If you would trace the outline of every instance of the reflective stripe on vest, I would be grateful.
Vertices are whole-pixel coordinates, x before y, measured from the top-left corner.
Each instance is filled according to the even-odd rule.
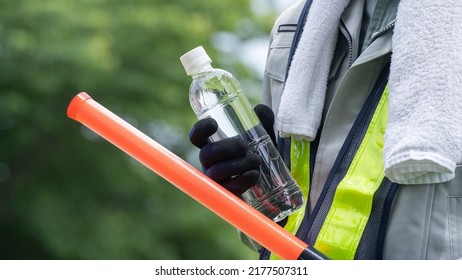
[[[372,209],[373,196],[381,184],[384,177],[384,173],[383,158],[382,154],[388,107],[387,96],[388,98],[388,85],[385,89],[373,116],[365,136],[348,170],[346,175],[339,184],[335,193],[333,202],[322,227],[317,237],[314,247],[326,254],[329,258],[336,259],[354,259],[356,251],[368,220]]]
[[[315,238],[314,247],[332,259],[354,259],[372,210],[374,195],[384,180],[383,158],[382,154],[388,106],[388,84],[384,89],[359,147],[352,160],[345,175],[336,187],[330,207]],[[310,143],[306,141],[298,141],[291,139],[291,170],[295,179],[300,186],[307,202],[309,193],[310,171],[309,165],[310,159]],[[285,228],[294,235],[298,233],[305,215],[306,205],[302,209],[289,216]],[[271,254],[270,259],[279,259],[275,255]]]

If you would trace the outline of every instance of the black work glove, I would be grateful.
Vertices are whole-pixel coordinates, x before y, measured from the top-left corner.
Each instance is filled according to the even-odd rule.
[[[246,141],[239,136],[228,138],[215,142],[210,142],[208,138],[218,130],[217,122],[211,118],[207,118],[198,121],[191,130],[189,136],[191,143],[200,149],[199,158],[201,164],[206,175],[236,195],[239,196],[252,186],[256,184],[259,176],[261,159],[259,154],[248,153],[248,145]],[[270,136],[274,144],[275,142],[275,136],[273,127],[274,123],[274,114],[268,106],[259,103],[254,109],[263,126]]]

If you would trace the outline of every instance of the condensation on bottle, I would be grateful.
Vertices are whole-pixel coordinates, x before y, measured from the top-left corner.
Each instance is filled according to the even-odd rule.
[[[298,186],[266,131],[261,124],[250,103],[246,97],[237,79],[230,73],[221,69],[213,68],[211,64],[212,61],[201,45],[180,57],[187,74],[193,78],[189,91],[189,97],[190,103],[198,119],[212,118],[217,121],[219,128],[217,132],[211,136],[211,141],[218,141],[225,138],[239,136],[246,140],[249,146],[249,152],[259,154],[263,160],[260,168],[260,175],[257,183],[242,195],[243,200],[275,222],[280,221],[301,207],[304,203],[304,199],[299,186]]]

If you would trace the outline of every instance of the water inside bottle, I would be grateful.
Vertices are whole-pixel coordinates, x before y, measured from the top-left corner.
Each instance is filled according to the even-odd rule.
[[[303,197],[299,188],[268,135],[253,111],[248,111],[250,107],[245,100],[241,99],[238,92],[230,94],[224,99],[217,103],[212,107],[205,111],[201,118],[212,117],[219,123],[219,130],[210,138],[214,141],[239,135],[249,143],[249,152],[258,153],[262,159],[262,163],[260,167],[260,176],[257,184],[243,194],[242,197],[245,201],[268,217],[275,221],[279,221],[300,208],[303,204]]]

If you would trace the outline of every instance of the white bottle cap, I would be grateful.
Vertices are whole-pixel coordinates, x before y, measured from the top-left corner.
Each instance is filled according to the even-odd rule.
[[[188,52],[180,57],[180,61],[181,61],[186,71],[187,75],[191,75],[201,67],[212,62],[211,58],[208,56],[206,52],[202,46],[199,46]]]

